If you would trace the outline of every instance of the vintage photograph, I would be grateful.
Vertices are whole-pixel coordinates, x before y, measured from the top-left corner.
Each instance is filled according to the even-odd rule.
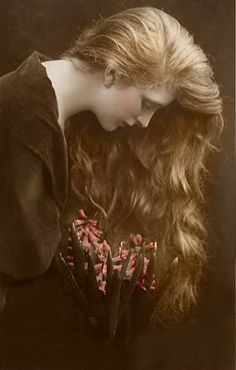
[[[1,31],[0,36],[0,331],[0,370],[235,370],[235,212],[236,208],[234,98],[234,2],[230,0],[120,0],[116,1],[74,0],[0,0]]]

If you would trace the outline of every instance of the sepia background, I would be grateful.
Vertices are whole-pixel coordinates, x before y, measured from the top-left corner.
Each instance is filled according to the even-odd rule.
[[[217,82],[219,83],[224,101],[224,114],[226,126],[223,136],[221,151],[211,159],[212,178],[208,181],[208,190],[207,215],[209,227],[210,261],[210,268],[208,285],[198,312],[187,322],[175,328],[160,328],[141,337],[129,351],[120,352],[112,355],[107,353],[103,356],[103,360],[94,357],[94,369],[105,369],[104,363],[113,362],[113,369],[150,370],[233,370],[234,366],[234,258],[235,238],[235,210],[236,202],[235,195],[234,132],[234,0],[158,0],[148,1],[122,0],[118,1],[104,0],[0,0],[0,76],[15,68],[35,50],[56,59],[69,45],[79,29],[93,19],[97,19],[101,15],[105,17],[125,8],[137,6],[153,6],[161,8],[178,19],[195,37],[211,60]],[[67,343],[67,334],[63,340],[48,333],[48,345],[51,349],[51,356],[58,356],[56,347],[66,352],[72,341]],[[26,353],[23,349],[25,336],[29,335],[27,328],[11,339],[11,347],[15,348],[12,353],[19,357]],[[79,369],[79,359],[74,358],[75,368]],[[52,301],[52,319],[56,320]],[[64,352],[61,361],[69,361]],[[32,337],[32,343],[37,344],[37,339]],[[62,321],[61,325],[67,325]]]

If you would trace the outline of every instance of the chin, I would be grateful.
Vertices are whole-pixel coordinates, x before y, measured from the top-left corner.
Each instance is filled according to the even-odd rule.
[[[101,127],[106,131],[107,131],[111,132],[116,130],[118,127],[116,124],[106,123],[100,122]]]

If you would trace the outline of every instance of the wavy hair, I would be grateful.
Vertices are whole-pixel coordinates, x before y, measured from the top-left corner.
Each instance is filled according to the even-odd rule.
[[[87,112],[80,114],[74,122],[69,123],[67,129],[67,138],[70,150],[71,170],[71,181],[73,192],[79,204],[98,217],[106,231],[110,242],[114,245],[120,240],[128,237],[130,232],[142,232],[146,238],[158,240],[160,251],[156,267],[163,272],[173,259],[169,281],[159,301],[159,319],[176,321],[185,316],[198,301],[201,284],[207,263],[206,240],[207,234],[204,217],[204,177],[207,172],[207,157],[215,148],[215,144],[223,128],[222,103],[219,94],[219,89],[213,78],[213,73],[207,57],[188,32],[172,17],[159,9],[148,7],[142,7],[125,10],[108,18],[95,22],[85,29],[64,56],[71,59],[79,69],[104,68],[109,65],[119,70],[123,78],[129,83],[144,87],[165,83],[173,87],[176,92],[176,101],[157,112],[147,128],[124,128],[111,132],[104,132],[92,114]]]

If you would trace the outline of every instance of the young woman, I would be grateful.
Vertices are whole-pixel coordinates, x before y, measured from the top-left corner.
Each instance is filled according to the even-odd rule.
[[[222,106],[218,87],[213,78],[213,73],[206,56],[190,35],[174,18],[155,8],[144,7],[125,10],[106,19],[102,19],[86,28],[60,60],[51,61],[35,52],[15,71],[1,78],[0,83],[1,115],[1,139],[0,152],[2,176],[0,186],[1,202],[0,259],[0,268],[2,279],[2,306],[4,306],[5,286],[19,281],[23,282],[42,276],[49,268],[62,240],[63,225],[76,216],[79,209],[83,208],[88,215],[97,218],[111,245],[116,247],[120,241],[129,239],[130,233],[141,233],[146,240],[157,240],[159,250],[156,264],[157,276],[161,277],[169,268],[169,278],[158,302],[158,316],[160,320],[175,321],[185,316],[198,301],[201,283],[207,262],[206,239],[206,228],[202,210],[204,203],[203,184],[208,154],[215,149],[214,144],[223,127]],[[68,173],[70,195],[68,200]]]
[[[203,189],[203,179],[206,172],[207,155],[214,149],[214,142],[222,130],[222,106],[217,85],[207,59],[200,47],[194,43],[191,35],[173,18],[161,11],[153,8],[139,8],[128,10],[92,25],[82,33],[71,48],[64,54],[65,62],[72,63],[73,67],[83,76],[78,86],[82,87],[85,80],[84,98],[80,99],[86,110],[92,110],[96,115],[103,129],[114,132],[106,134],[85,114],[68,128],[68,139],[71,157],[71,182],[75,195],[71,204],[78,202],[77,211],[82,206],[100,220],[112,245],[118,245],[118,241],[127,238],[130,233],[141,232],[146,238],[157,240],[160,250],[157,270],[162,271],[177,257],[176,263],[172,268],[170,281],[159,303],[159,312],[166,319],[176,320],[187,313],[191,306],[198,301],[201,281],[207,261],[206,243],[206,228],[202,210],[204,202]],[[83,103],[88,99],[93,106]]]

